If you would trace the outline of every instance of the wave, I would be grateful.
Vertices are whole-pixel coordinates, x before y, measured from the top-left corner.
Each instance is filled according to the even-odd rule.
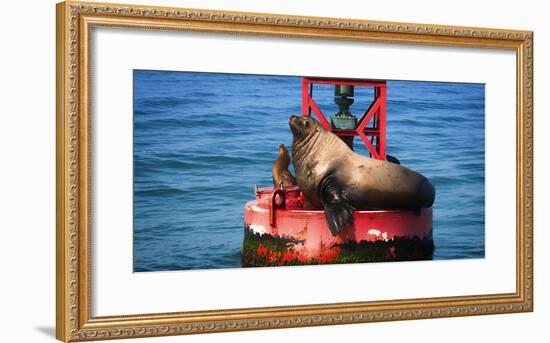
[[[168,97],[150,97],[142,99],[135,100],[135,107],[139,110],[143,110],[143,108],[171,108],[183,105],[192,104],[196,102],[194,99],[184,98],[185,97],[166,96]]]
[[[184,195],[190,193],[186,191],[181,189],[175,188],[156,188],[158,189],[136,190],[134,192],[134,196],[155,197],[169,196],[176,195]]]

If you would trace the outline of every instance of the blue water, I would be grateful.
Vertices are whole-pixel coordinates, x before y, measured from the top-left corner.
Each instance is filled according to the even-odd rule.
[[[286,77],[199,73],[140,71],[134,72],[134,271],[150,271],[240,267],[240,253],[243,231],[243,205],[254,198],[253,185],[272,185],[271,169],[279,144],[284,143],[290,149],[292,138],[288,125],[289,115],[301,113],[301,83],[299,77]],[[437,193],[434,208],[434,259],[484,258],[484,84],[388,81],[387,124],[388,153],[399,158],[402,164],[427,176],[436,187]],[[325,114],[335,113],[332,85],[314,89],[314,95]],[[372,90],[356,88],[356,101],[350,111],[360,116],[372,98]],[[367,154],[361,142],[356,138],[356,151]]]

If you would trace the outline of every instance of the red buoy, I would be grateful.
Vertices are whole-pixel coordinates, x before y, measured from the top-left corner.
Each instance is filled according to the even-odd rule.
[[[354,211],[354,223],[335,236],[331,234],[326,221],[324,211],[310,207],[298,187],[285,189],[269,187],[255,190],[256,199],[245,204],[245,229],[242,253],[242,266],[262,266],[395,261],[432,259],[434,247],[432,232],[432,208],[424,208],[418,211],[383,210],[377,211]],[[302,82],[302,116],[310,116],[313,112],[324,127],[341,138],[353,149],[353,136],[359,136],[366,146],[372,159],[387,160],[386,147],[386,82],[377,80],[362,80],[315,78],[303,77]],[[313,98],[313,84],[326,84],[335,85],[335,101],[341,110],[328,121]],[[361,117],[357,118],[348,111],[354,94],[353,87],[370,87],[374,89],[372,102]]]
[[[424,208],[418,213],[411,211],[354,211],[354,223],[335,236],[331,234],[325,219],[324,211],[311,208],[296,187],[285,190],[270,188],[261,188],[256,191],[256,200],[248,202],[245,207],[245,235],[242,254],[243,266],[291,265],[409,260],[431,259],[433,251],[432,228],[432,208]],[[277,198],[283,198],[285,203],[278,203]]]

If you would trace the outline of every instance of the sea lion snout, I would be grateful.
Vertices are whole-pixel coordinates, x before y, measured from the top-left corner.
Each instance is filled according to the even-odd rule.
[[[289,125],[292,130],[296,125],[296,121],[300,120],[299,119],[299,117],[295,115],[291,115],[289,119]]]
[[[300,117],[299,117],[295,115],[291,115],[289,119],[289,126],[293,134],[293,136],[299,136],[301,131],[301,124]]]
[[[300,124],[300,117],[299,117],[295,115],[291,115],[289,119],[289,127],[290,127],[292,132],[295,133],[296,129],[297,131]]]
[[[303,116],[291,115],[289,119],[289,125],[295,139],[305,137],[312,133],[314,130],[318,130],[318,126],[320,125],[316,120],[309,116]]]

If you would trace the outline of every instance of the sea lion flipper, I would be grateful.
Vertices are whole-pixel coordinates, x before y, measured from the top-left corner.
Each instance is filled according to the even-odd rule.
[[[325,217],[332,235],[336,236],[340,232],[346,227],[353,223],[354,217],[353,218],[354,207],[345,200],[342,194],[341,188],[338,184],[337,179],[329,175],[322,183],[320,189],[320,198],[324,208]]]
[[[395,156],[389,155],[387,155],[386,158],[387,161],[395,164],[399,165],[401,164],[399,158],[398,160]]]

